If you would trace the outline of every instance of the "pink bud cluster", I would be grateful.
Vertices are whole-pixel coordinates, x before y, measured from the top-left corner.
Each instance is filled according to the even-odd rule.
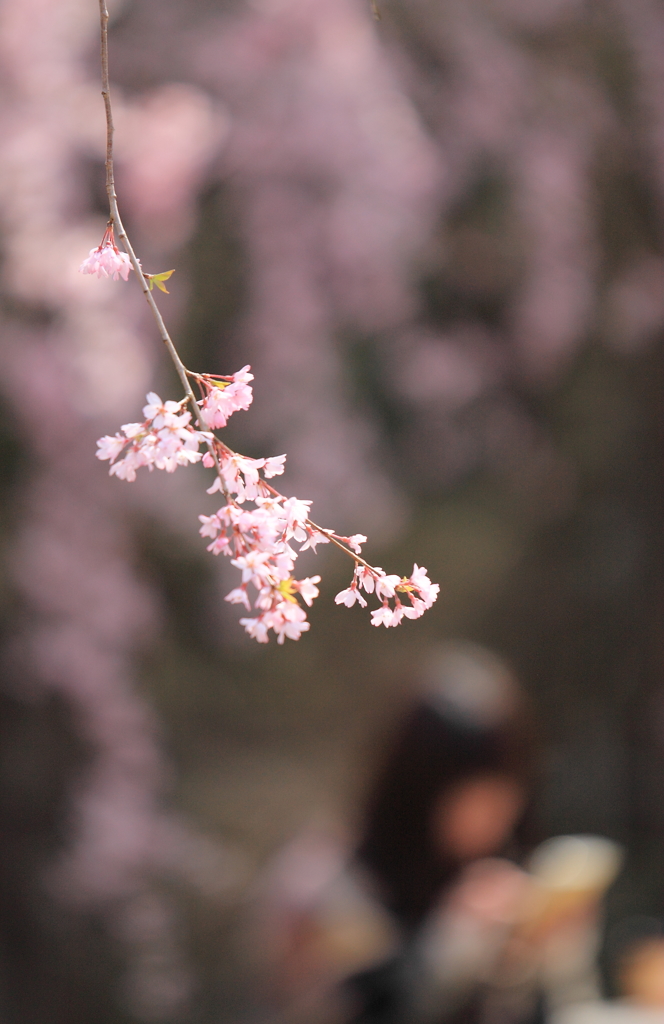
[[[266,481],[283,473],[286,455],[255,459],[233,452],[210,431],[225,425],[232,412],[248,408],[254,398],[248,382],[253,379],[249,365],[230,377],[190,374],[202,391],[199,417],[210,430],[196,430],[191,424],[191,412],[183,410],[187,400],[163,402],[156,393],[148,393],[144,422],[125,424],[121,433],[99,439],[97,457],[111,462],[110,474],[132,482],[141,465],[173,472],[177,467],[202,460],[204,467],[216,469],[215,479],[207,494],[221,492],[227,502],[212,515],[199,515],[201,536],[211,539],[207,550],[216,555],[224,554],[241,573],[240,583],[224,599],[230,603],[243,605],[252,615],[239,620],[248,634],[262,644],[268,641],[271,630],[281,645],[286,638],[296,640],[310,628],[305,608],[318,596],[320,577],[294,578],[295,561],[301,551],[332,542],[356,561],[351,586],[336,596],[336,604],[367,606],[361,591],[375,595],[383,603],[371,613],[373,625],[395,626],[404,618],[417,619],[436,599],[440,588],[429,580],[424,569],[415,565],[410,578],[387,574],[379,567],[371,567],[361,556],[361,548],[368,538],[359,534],[345,537],[316,525],[309,517],[311,501],[281,495]],[[201,444],[208,445],[204,456],[198,451]]]
[[[119,250],[115,243],[113,228],[108,226],[99,246],[91,250],[88,257],[84,260],[79,269],[81,273],[95,275],[100,278],[107,277],[117,280],[121,277],[124,281],[128,280],[129,274],[132,269],[132,265],[128,254]]]
[[[179,466],[198,462],[203,456],[198,450],[200,444],[206,442],[212,436],[196,430],[190,425],[191,413],[182,409],[186,399],[180,402],[168,401],[164,403],[156,393],[150,392],[147,396],[148,404],[142,409],[146,420],[142,423],[128,423],[121,427],[122,432],[111,436],[107,435],[98,440],[97,458],[111,461],[109,473],[127,481],[135,481],[137,469],[146,465],[151,472],[155,467],[172,473]]]

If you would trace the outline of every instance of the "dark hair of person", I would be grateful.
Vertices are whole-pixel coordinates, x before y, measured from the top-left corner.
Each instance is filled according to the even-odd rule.
[[[362,838],[356,853],[358,864],[368,871],[377,885],[381,899],[394,914],[406,932],[415,929],[432,906],[441,891],[454,877],[462,865],[436,848],[431,823],[433,808],[446,791],[464,780],[490,774],[514,778],[523,785],[527,795],[531,787],[533,764],[533,739],[529,719],[520,702],[507,713],[496,717],[467,714],[444,695],[431,689],[418,702],[402,723],[367,804]],[[519,829],[517,825],[514,843],[519,847]]]

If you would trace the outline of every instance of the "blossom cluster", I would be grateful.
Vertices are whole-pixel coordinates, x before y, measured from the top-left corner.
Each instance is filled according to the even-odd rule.
[[[370,567],[357,564],[350,587],[336,595],[335,602],[350,607],[357,601],[361,607],[367,607],[367,602],[360,592],[362,587],[369,594],[375,593],[376,597],[382,600],[381,606],[371,612],[373,626],[383,625],[387,627],[396,626],[405,618],[414,619],[419,618],[436,600],[440,589],[438,584],[433,584],[428,577],[426,569],[415,564],[410,577],[400,577],[396,575],[388,575],[379,567]],[[403,605],[400,595],[408,596],[410,604]],[[390,606],[390,599],[394,599],[394,606]]]
[[[241,583],[224,599],[253,611],[249,585],[255,590],[253,608],[259,615],[239,620],[246,631],[259,642],[268,642],[270,629],[276,634],[279,644],[286,638],[297,639],[309,628],[306,613],[297,600],[298,595],[308,607],[318,595],[319,576],[298,580],[293,577],[294,564],[299,552],[332,540],[346,547],[349,554],[359,555],[366,536],[342,537],[333,531],[320,529],[308,519],[311,502],[280,495],[259,476],[259,469],[274,476],[274,470],[267,465],[278,460],[253,460],[220,452],[221,473],[229,493],[237,496],[211,516],[200,515],[200,534],[212,539],[207,550],[216,555],[224,553],[241,572]],[[404,618],[418,618],[435,602],[440,588],[428,579],[425,569],[415,565],[411,577],[388,576],[380,567],[372,567],[363,561],[357,561],[351,586],[334,599],[350,607],[356,601],[365,608],[367,603],[359,588],[381,599],[382,605],[371,613],[373,625],[395,626]],[[254,508],[242,508],[246,498],[253,500]],[[220,489],[216,481],[208,493]],[[404,604],[400,596],[407,596],[410,603]]]
[[[372,625],[396,626],[403,618],[416,619],[437,599],[439,587],[428,579],[425,569],[415,565],[409,578],[386,574],[381,567],[371,567],[360,555],[367,538],[360,534],[346,537],[316,525],[310,518],[311,501],[282,495],[267,481],[283,473],[286,455],[255,459],[238,454],[223,444],[213,431],[225,425],[232,412],[249,408],[253,398],[249,365],[227,377],[191,374],[201,391],[196,414],[207,430],[196,429],[191,422],[191,414],[185,407],[188,400],[163,402],[154,392],[148,393],[143,422],[122,425],[121,433],[99,439],[97,457],[110,462],[110,474],[132,482],[141,466],[173,472],[178,466],[199,462],[217,472],[207,494],[222,493],[226,503],[211,515],[199,515],[201,535],[210,540],[207,550],[215,555],[224,554],[241,573],[240,583],[226,595],[225,601],[244,606],[249,615],[239,620],[249,635],[261,643],[267,642],[271,631],[282,644],[286,638],[296,640],[310,628],[306,612],[319,592],[320,575],[298,579],[293,574],[299,552],[331,542],[343,549],[356,562],[351,585],[335,597],[336,604],[367,606],[363,593],[374,594],[382,604],[371,613]]]
[[[201,410],[204,421],[212,429],[223,428],[233,412],[248,409],[253,400],[253,392],[248,382],[254,378],[250,371],[248,364],[236,373],[229,377],[206,375],[196,375],[196,379],[204,397],[201,404]]]
[[[319,575],[297,580],[293,575],[295,560],[301,551],[334,540],[359,554],[365,536],[342,537],[333,531],[319,529],[309,519],[310,501],[281,496],[257,474],[262,467],[264,475],[274,475],[276,460],[251,460],[222,452],[220,456],[221,470],[228,488],[237,497],[211,516],[199,515],[201,536],[212,538],[207,551],[231,557],[231,564],[241,571],[241,583],[224,598],[231,603],[244,605],[248,612],[257,611],[259,615],[239,620],[246,631],[259,642],[267,642],[271,629],[281,644],[285,637],[296,639],[309,628],[305,610],[297,600],[298,595],[308,607],[318,595]],[[253,508],[242,507],[246,498],[253,500]],[[284,456],[280,456],[278,470],[282,472]],[[249,585],[255,590],[252,604]],[[210,491],[220,489],[214,484]]]
[[[257,590],[253,606],[259,613],[257,617],[239,620],[247,632],[259,642],[267,642],[269,629],[274,631],[280,644],[285,638],[298,639],[309,627],[305,612],[297,599],[298,594],[308,607],[318,595],[319,576],[297,580],[292,575],[297,553],[291,542],[306,538],[309,502],[257,494],[254,499],[255,507],[250,509],[231,501],[211,516],[199,515],[201,536],[213,538],[207,549],[215,554],[223,554],[231,557],[231,564],[241,571],[241,584],[226,596],[225,600],[235,604],[242,604],[250,613],[252,605],[248,590],[250,584]]]
[[[371,614],[373,625],[395,626],[405,618],[418,618],[437,598],[439,588],[428,579],[425,569],[415,565],[410,578],[391,575],[365,561],[360,552],[367,538],[359,534],[345,537],[316,525],[310,518],[310,501],[282,495],[267,481],[283,473],[286,455],[255,459],[235,453],[214,432],[225,427],[232,413],[249,409],[253,401],[250,365],[229,376],[189,372],[178,354],[151,293],[155,287],[168,294],[165,284],[175,271],[146,274],[136,258],[122,226],[113,185],[112,123],[108,90],[106,11],[102,2],[102,69],[108,136],[106,167],[110,217],[98,248],[93,248],[80,267],[81,274],[127,281],[134,267],[186,394],[182,401],[164,401],[154,392],[148,393],[142,422],[123,424],[120,432],[99,438],[97,457],[110,463],[109,474],[131,482],[142,467],[173,472],[180,466],[201,462],[216,474],[207,494],[221,493],[226,503],[212,515],[200,515],[200,534],[209,539],[208,552],[226,555],[241,574],[240,583],[224,599],[243,606],[250,615],[239,620],[249,635],[261,643],[267,642],[271,631],[282,645],[286,638],[296,640],[310,628],[306,611],[318,594],[319,576],[296,579],[294,569],[299,552],[332,542],[355,561],[351,585],[336,596],[336,604],[367,606],[362,590],[382,602]],[[115,224],[129,253],[118,250],[114,236]],[[197,401],[192,384],[200,389]]]
[[[200,444],[209,440],[212,436],[191,427],[191,413],[182,409],[186,399],[180,402],[168,401],[164,403],[156,393],[150,392],[147,396],[147,404],[143,409],[145,422],[124,424],[121,428],[123,432],[105,436],[98,440],[97,458],[111,461],[109,473],[127,481],[135,481],[137,469],[146,466],[151,471],[155,468],[173,472],[179,466],[191,464],[200,461],[203,456],[199,449]]]
[[[108,225],[99,246],[91,250],[88,257],[84,260],[79,269],[81,273],[95,275],[100,278],[110,277],[114,280],[122,279],[127,282],[132,265],[128,254],[120,251],[115,243],[113,228]]]

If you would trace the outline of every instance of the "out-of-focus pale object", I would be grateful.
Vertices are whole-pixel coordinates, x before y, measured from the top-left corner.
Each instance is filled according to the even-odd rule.
[[[623,860],[622,849],[618,844],[606,838],[594,836],[573,835],[556,837],[542,844],[535,852],[530,862],[530,871],[542,885],[553,891],[605,889],[614,880]]]
[[[538,975],[550,1012],[581,1003],[598,1001],[600,993],[597,964],[600,942],[600,925],[601,899],[618,874],[623,860],[623,849],[611,840],[595,836],[576,835],[556,837],[544,843],[535,851],[529,866],[533,884],[526,903],[519,937],[525,948],[537,950]]]
[[[634,1003],[642,1007],[656,1008],[664,1021],[664,937],[652,937],[642,941],[631,948],[623,960],[620,972],[620,981],[624,994]]]
[[[429,656],[425,670],[425,676],[432,704],[457,724],[475,729],[489,729],[497,727],[515,713],[519,700],[517,685],[509,669],[504,662],[488,649],[476,644],[465,642],[450,642],[435,649]]]
[[[652,937],[643,940],[630,948],[623,960],[620,971],[620,983],[626,999],[612,1002],[594,1002],[569,1007],[552,1017],[551,1024],[664,1024],[664,937]]]
[[[595,1001],[567,1007],[556,1013],[549,1018],[548,1024],[664,1024],[664,1009],[636,1007],[624,1002]]]
[[[623,850],[617,843],[603,837],[577,835],[556,837],[542,844],[534,853],[528,866],[534,882],[530,897],[531,903],[526,912],[526,929],[541,933],[546,932],[577,911],[596,902],[616,878],[623,862]]]

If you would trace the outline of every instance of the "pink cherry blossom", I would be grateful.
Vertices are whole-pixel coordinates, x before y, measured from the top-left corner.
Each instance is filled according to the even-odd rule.
[[[220,534],[207,548],[208,551],[215,555],[223,554],[228,556],[233,553],[233,551],[230,539],[224,534]]]
[[[401,621],[407,610],[401,603],[397,601],[393,610],[392,613],[391,621],[385,623],[386,626],[397,626]]]
[[[350,607],[357,602],[364,607],[367,603],[359,592],[361,587],[369,594],[375,592],[377,597],[383,601],[381,607],[371,612],[372,624],[376,626],[382,625],[389,628],[398,625],[404,618],[413,619],[419,618],[434,602],[438,596],[439,586],[430,582],[425,569],[414,565],[412,577],[408,578],[385,574],[381,567],[357,563],[350,587],[336,595],[335,602]],[[404,594],[408,597],[409,603],[403,603]],[[353,538],[339,538],[348,543]],[[394,607],[389,603],[394,600]]]
[[[117,434],[113,436],[104,436],[97,442],[98,446],[97,458],[104,460],[108,459],[114,461],[128,442],[128,437]]]
[[[207,490],[207,494],[212,494],[225,488],[228,493],[236,495],[236,499],[240,504],[249,499],[253,500],[262,495],[262,485],[259,471],[264,467],[265,459],[254,460],[234,453],[230,454],[226,451],[221,451],[219,457],[221,475],[216,477],[211,487]]]
[[[169,400],[163,403],[159,396],[154,392],[149,392],[146,396],[147,402],[142,411],[147,420],[152,421],[152,425],[155,429],[159,429],[169,422],[171,422],[170,417],[176,416],[182,412],[182,407],[186,400],[179,402]]]
[[[289,498],[284,503],[284,512],[287,522],[287,539],[293,538],[297,541],[306,541],[307,537],[306,520],[308,519],[310,506],[312,502],[307,500],[303,501],[296,498]]]
[[[84,260],[79,269],[82,274],[96,274],[99,278],[110,277],[115,280],[122,279],[127,282],[132,266],[128,253],[120,252],[115,244],[114,236],[112,227],[107,227],[101,243],[97,248],[90,250],[89,256]]]
[[[242,583],[253,582],[260,588],[264,582],[269,580],[271,575],[271,567],[269,563],[270,556],[268,552],[251,550],[245,555],[231,560],[231,564],[242,570]]]
[[[123,459],[111,465],[109,471],[109,475],[114,475],[129,482],[133,482],[136,478],[136,471],[143,466],[151,465],[145,455],[145,453],[138,450],[130,449]]]
[[[410,607],[406,606],[402,606],[404,616],[411,619],[420,618],[427,609],[426,603],[410,595],[412,606]]]
[[[253,400],[253,392],[251,387],[247,383],[236,382],[230,384],[225,391],[227,398],[232,398],[233,404],[236,411],[247,411]]]
[[[199,519],[203,524],[199,531],[201,536],[216,537],[221,527],[220,519],[215,515],[211,516],[199,515]]]
[[[110,277],[114,280],[122,279],[127,282],[132,267],[129,257],[126,253],[121,252],[109,244],[104,247],[90,250],[89,256],[84,260],[79,269],[82,274],[96,274],[99,278]]]
[[[377,626],[383,625],[389,627],[397,624],[393,621],[394,617],[394,613],[392,608],[386,602],[383,606],[371,612],[372,625]]]
[[[233,604],[242,603],[246,607],[247,611],[251,611],[251,605],[246,588],[244,586],[232,590],[225,596],[224,600],[230,603],[235,603]]]
[[[248,365],[230,377],[214,377],[203,374],[195,376],[201,390],[206,392],[200,404],[202,415],[207,425],[214,429],[225,427],[227,421],[234,412],[248,409],[253,401],[253,390],[247,383],[254,378],[249,372],[250,368]]]
[[[310,578],[306,578],[300,581],[296,584],[298,591],[307,605],[311,606],[314,600],[319,594],[319,589],[315,584],[319,583],[321,579],[320,574]]]
[[[411,619],[415,619],[420,617],[426,609],[422,601],[410,598],[414,601],[413,606],[403,605],[397,598],[394,610],[392,620],[388,625],[396,626],[400,623],[403,617]]]
[[[364,566],[357,565],[355,571],[359,585],[368,593],[373,593],[375,585],[376,579],[379,575],[385,576],[383,569],[379,567],[374,567],[369,569]]]
[[[413,572],[407,582],[413,586],[419,593],[422,601],[427,609],[431,607],[436,600],[438,596],[440,588],[438,584],[433,584],[428,577],[426,568],[418,566],[414,563]]]
[[[330,543],[330,538],[326,534],[307,527],[307,538],[300,548],[300,552],[310,549],[315,552],[319,543],[325,544]]]
[[[263,473],[266,478],[271,478],[275,476],[283,474],[284,470],[284,466],[287,456],[285,454],[265,459]]]
[[[238,410],[233,398],[233,394],[229,393],[230,386],[223,388],[219,386],[212,389],[203,401],[201,408],[203,417],[207,425],[212,429],[223,428],[234,411]]]
[[[245,384],[254,379],[254,375],[249,372],[251,368],[249,364],[246,364],[243,368],[232,375],[232,381],[235,383],[241,383]]]
[[[375,590],[377,598],[390,598],[394,597],[396,588],[402,579],[397,575],[386,575],[382,573],[375,579]]]
[[[155,468],[172,472],[179,466],[198,462],[202,456],[198,449],[201,443],[207,440],[206,435],[193,429],[190,424],[191,415],[188,411],[182,412],[182,403],[169,402],[163,403],[157,394],[152,392],[147,395],[148,403],[143,410],[146,417],[144,423],[129,423],[122,426],[122,433],[101,438],[98,442],[97,458],[110,461],[109,474],[131,482],[135,479],[137,469],[147,466],[150,471]],[[124,450],[124,457],[118,458]]]
[[[282,645],[286,637],[295,640],[299,639],[302,633],[309,630],[310,624],[306,619],[306,614],[299,604],[295,604],[288,602],[282,602],[273,612],[270,618],[271,627],[277,635],[277,642]]]
[[[267,643],[269,639],[268,633],[269,625],[264,621],[262,617],[257,618],[243,618],[239,620],[241,624],[249,635],[260,643]]]
[[[347,607],[352,607],[357,601],[362,608],[367,606],[366,600],[364,599],[354,581],[353,582],[350,587],[338,593],[335,598],[335,603],[339,604],[343,603]]]
[[[164,402],[156,392],[149,392],[143,409],[144,421],[124,424],[119,433],[99,439],[97,457],[110,462],[110,473],[128,481],[134,480],[139,467],[173,472],[177,467],[202,460],[205,467],[217,470],[215,480],[206,493],[224,492],[226,503],[211,515],[201,514],[199,532],[207,540],[209,553],[226,556],[241,575],[240,584],[226,595],[225,600],[259,614],[239,620],[249,635],[260,643],[267,643],[272,632],[280,645],[287,639],[298,640],[310,627],[305,609],[319,596],[320,575],[295,579],[294,566],[300,552],[335,540],[356,561],[350,586],[336,595],[335,604],[368,606],[361,591],[375,595],[382,604],[371,612],[372,625],[397,626],[404,618],[417,619],[435,602],[440,588],[429,580],[426,569],[415,564],[411,577],[401,577],[358,559],[366,537],[360,533],[346,537],[310,522],[311,500],[282,496],[265,480],[283,473],[286,455],[255,459],[233,452],[210,431],[196,430],[186,400]],[[253,379],[247,366],[231,377],[220,378],[192,375],[207,392],[201,407],[207,424],[218,425],[237,409],[249,407],[251,392],[247,382]],[[208,449],[203,456],[199,450],[203,443]]]

